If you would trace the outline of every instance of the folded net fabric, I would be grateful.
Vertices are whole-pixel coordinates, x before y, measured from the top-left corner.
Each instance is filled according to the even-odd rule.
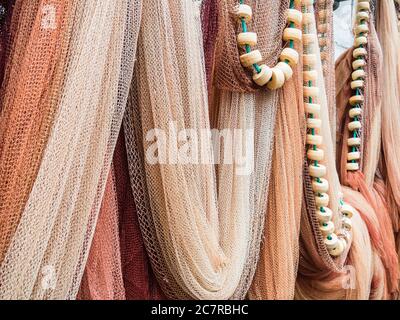
[[[132,74],[141,7],[140,1],[121,1],[77,1],[74,19],[74,30],[71,41],[68,67],[65,73],[56,115],[37,176],[17,229],[0,269],[0,298],[39,299],[74,299],[77,294],[91,242],[111,160],[125,106]],[[87,82],[92,85],[89,91],[86,86]]]
[[[249,256],[257,257],[252,244],[260,242],[250,239],[250,234],[261,239],[262,228],[257,227],[257,232],[250,231],[257,224],[262,223],[265,212],[265,192],[260,196],[257,192],[265,190],[268,178],[266,173],[269,155],[264,153],[271,148],[273,119],[276,103],[275,94],[243,94],[219,91],[216,107],[216,126],[220,129],[252,129],[257,125],[259,131],[254,133],[257,157],[262,157],[257,166],[257,159],[253,175],[241,176],[236,174],[239,166],[235,164],[219,164],[216,173],[212,161],[199,164],[150,164],[144,160],[150,143],[145,138],[150,129],[158,128],[168,132],[170,123],[174,122],[178,131],[183,129],[186,133],[210,128],[204,70],[201,52],[202,42],[198,9],[189,1],[149,1],[144,5],[143,20],[139,45],[136,75],[137,80],[132,89],[132,99],[124,122],[132,186],[144,240],[156,275],[165,293],[171,298],[243,298],[252,276],[248,270]],[[212,158],[211,143],[207,140],[201,154]],[[159,75],[169,75],[154,77],[153,66],[157,62]],[[263,183],[257,185],[256,173]],[[249,263],[255,267],[254,259]],[[190,68],[185,67],[189,61]]]
[[[71,38],[74,2],[61,1],[44,1],[19,1],[15,4],[14,15],[11,22],[10,51],[8,55],[4,79],[0,94],[2,107],[0,117],[0,227],[2,231],[0,235],[0,262],[2,261],[19,221],[37,174],[60,97],[60,90],[65,72],[66,64]],[[46,18],[43,12],[50,4],[54,14],[54,21],[48,22],[55,25],[46,25],[42,20]]]

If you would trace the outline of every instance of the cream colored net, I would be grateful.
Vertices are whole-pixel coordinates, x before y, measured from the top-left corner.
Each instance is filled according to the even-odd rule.
[[[265,211],[270,153],[276,104],[276,95],[269,93],[243,94],[222,91],[218,93],[217,120],[217,129],[243,129],[235,138],[234,144],[244,147],[255,144],[254,157],[250,157],[250,173],[243,175],[239,174],[244,165],[226,163],[227,140],[223,140],[221,152],[214,153],[210,140],[202,141],[193,132],[198,133],[202,129],[210,129],[203,57],[198,5],[189,1],[160,1],[150,0],[143,5],[143,18],[138,48],[137,66],[127,115],[124,121],[131,178],[140,224],[151,262],[162,287],[168,296],[174,298],[223,299],[244,297],[255,267],[262,230]],[[201,155],[210,159],[220,157],[221,161],[216,170],[212,163],[181,163],[151,164],[146,157],[152,141],[147,141],[148,134],[154,127],[168,133],[172,122],[185,136],[189,135],[202,148]],[[162,147],[162,141],[157,140],[158,153]],[[253,134],[246,142],[246,132]]]

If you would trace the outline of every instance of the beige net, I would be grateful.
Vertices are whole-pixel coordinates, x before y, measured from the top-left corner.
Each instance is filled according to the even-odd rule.
[[[92,1],[76,1],[77,6],[73,17],[74,29],[70,43],[70,53],[54,123],[50,135],[37,176],[17,229],[0,269],[0,297],[4,299],[16,298],[23,299],[67,299],[75,298],[78,291],[96,222],[112,155],[126,103],[128,88],[132,73],[137,34],[140,21],[140,1]],[[90,90],[87,90],[87,83],[91,83]]]

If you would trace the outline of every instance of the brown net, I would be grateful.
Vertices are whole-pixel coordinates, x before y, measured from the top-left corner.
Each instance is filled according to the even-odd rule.
[[[10,30],[12,37],[11,52],[7,62],[6,73],[1,92],[2,111],[0,117],[0,227],[2,231],[0,237],[0,262],[2,261],[12,237],[17,227],[21,215],[36,177],[60,96],[60,89],[66,69],[66,60],[68,56],[72,29],[74,3],[62,1],[17,1]],[[44,12],[51,3],[55,11],[53,25],[47,26],[43,24]]]
[[[238,32],[239,25],[236,17],[234,14],[234,9],[238,4],[238,0],[229,0],[225,1],[218,1],[218,34],[216,47],[215,68],[215,84],[218,88],[231,91],[244,92],[253,92],[260,89],[252,80],[252,73],[244,69],[241,65],[239,58],[243,51],[238,48],[236,36]],[[252,20],[248,25],[248,30],[257,33],[257,48],[261,53],[264,59],[264,63],[271,67],[275,65],[282,50],[282,33],[286,23],[286,10],[289,6],[289,0],[279,1],[273,1],[251,0],[246,2],[253,9],[253,16]]]

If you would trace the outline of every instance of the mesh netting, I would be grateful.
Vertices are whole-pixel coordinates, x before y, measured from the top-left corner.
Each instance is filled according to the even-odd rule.
[[[140,2],[120,1],[76,1],[68,3],[76,10],[66,20],[74,25],[74,30],[69,40],[69,60],[64,62],[66,67],[62,87],[58,88],[59,100],[52,105],[58,107],[35,182],[15,233],[0,270],[0,294],[1,298],[38,299],[75,298],[78,291],[96,222],[112,155],[125,106],[132,73],[136,41],[140,19]],[[65,6],[65,1],[61,1],[59,8]],[[87,91],[87,83],[92,85]]]

